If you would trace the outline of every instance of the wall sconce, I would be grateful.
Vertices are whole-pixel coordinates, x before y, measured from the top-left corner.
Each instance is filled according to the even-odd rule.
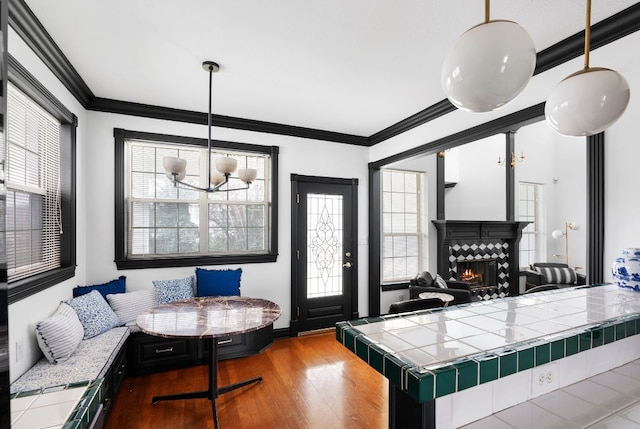
[[[518,157],[515,156],[514,152],[511,152],[511,156],[510,163],[511,168],[514,168],[517,162],[520,162],[524,161],[525,157],[522,151],[521,153],[522,154]],[[499,166],[504,166],[506,162],[506,158],[502,159],[500,155],[497,162]]]
[[[558,229],[553,231],[551,235],[555,239],[559,239],[563,237],[565,238],[565,263],[569,264],[569,255],[568,232],[570,230],[578,230],[580,226],[576,223],[572,222],[566,222],[564,231]],[[553,255],[557,257],[562,257],[562,255]]]

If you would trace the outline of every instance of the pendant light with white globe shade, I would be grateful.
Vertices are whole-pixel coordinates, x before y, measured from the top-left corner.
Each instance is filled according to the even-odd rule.
[[[589,66],[591,0],[587,0],[587,5],[584,50],[585,56],[583,69],[567,77],[556,86],[547,100],[545,106],[545,116],[551,127],[561,134],[569,136],[586,136],[598,134],[610,126],[620,117],[627,107],[630,96],[630,91],[628,83],[622,75],[611,69]]]
[[[442,69],[442,85],[451,103],[462,110],[473,112],[488,112],[503,106],[517,96],[526,86],[533,74],[536,63],[536,51],[531,37],[522,27],[513,21],[501,20],[490,20],[490,0],[485,0],[485,21],[471,28],[461,35],[446,57]]]
[[[236,171],[237,165],[237,159],[226,157],[220,157],[215,160],[215,166],[217,171],[212,171],[211,159],[212,155],[212,77],[213,73],[218,72],[220,68],[218,64],[212,61],[206,61],[202,63],[203,69],[209,72],[209,99],[208,110],[207,169],[208,173],[207,180],[207,187],[201,187],[195,186],[183,181],[186,176],[187,161],[181,158],[166,156],[163,159],[163,166],[165,169],[166,175],[174,184],[174,186],[181,186],[209,193],[220,191],[225,191],[225,192],[248,189],[250,184],[256,179],[257,173],[256,169],[242,169],[238,170],[238,178],[247,185],[241,188],[227,189],[220,189],[227,184],[232,173]]]

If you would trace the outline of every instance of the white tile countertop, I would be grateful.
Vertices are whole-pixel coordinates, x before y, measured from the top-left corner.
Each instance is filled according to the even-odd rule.
[[[102,379],[89,382],[83,382],[72,385],[57,386],[36,391],[23,392],[10,396],[11,429],[79,429],[87,427],[98,411],[100,391]]]
[[[633,336],[640,332],[640,293],[614,285],[604,284],[561,289],[431,310],[361,319],[337,324],[336,336],[339,341],[420,403],[486,383]]]

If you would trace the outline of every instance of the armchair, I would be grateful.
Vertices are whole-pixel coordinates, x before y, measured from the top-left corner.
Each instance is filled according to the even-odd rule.
[[[567,287],[586,284],[586,275],[577,273],[565,263],[545,263],[539,262],[531,264],[530,269],[526,271],[526,292],[533,288],[537,290],[542,290],[537,286],[543,286],[554,285],[558,288]]]
[[[419,294],[423,292],[444,292],[454,297],[454,299],[449,305],[455,305],[472,302],[477,300],[471,293],[469,284],[465,282],[454,280],[446,280],[446,289],[438,285],[429,272],[424,271],[420,273],[414,278],[410,280],[409,295],[411,299],[419,299]]]

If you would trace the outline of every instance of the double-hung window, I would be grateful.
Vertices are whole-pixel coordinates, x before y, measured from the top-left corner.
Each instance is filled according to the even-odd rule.
[[[420,270],[421,252],[420,199],[420,183],[422,179],[422,173],[416,172],[387,169],[382,172],[383,188],[383,282],[388,283],[408,280],[417,274]]]
[[[9,56],[9,71],[10,81],[7,86],[6,166],[3,179],[6,186],[6,231],[5,235],[9,289],[9,301],[14,302],[74,276],[75,270],[75,134],[77,118],[70,112],[13,58]]]
[[[121,211],[116,217],[117,242],[116,259],[119,268],[140,268],[152,266],[179,266],[274,261],[276,256],[275,225],[276,220],[274,172],[277,168],[277,148],[216,141],[211,158],[212,167],[219,156],[237,159],[238,168],[252,168],[257,170],[257,177],[248,188],[234,173],[220,191],[209,193],[174,185],[163,169],[163,157],[168,156],[179,157],[187,161],[185,182],[198,187],[207,187],[208,174],[207,165],[208,152],[205,141],[172,136],[116,130],[116,154],[120,153],[123,173],[116,205]]]
[[[542,214],[543,192],[544,189],[542,184],[523,182],[519,182],[519,212],[518,216],[520,221],[529,221],[530,223],[523,229],[520,244],[519,258],[521,267],[526,267],[537,261],[544,260],[546,251],[543,231],[542,230]]]

